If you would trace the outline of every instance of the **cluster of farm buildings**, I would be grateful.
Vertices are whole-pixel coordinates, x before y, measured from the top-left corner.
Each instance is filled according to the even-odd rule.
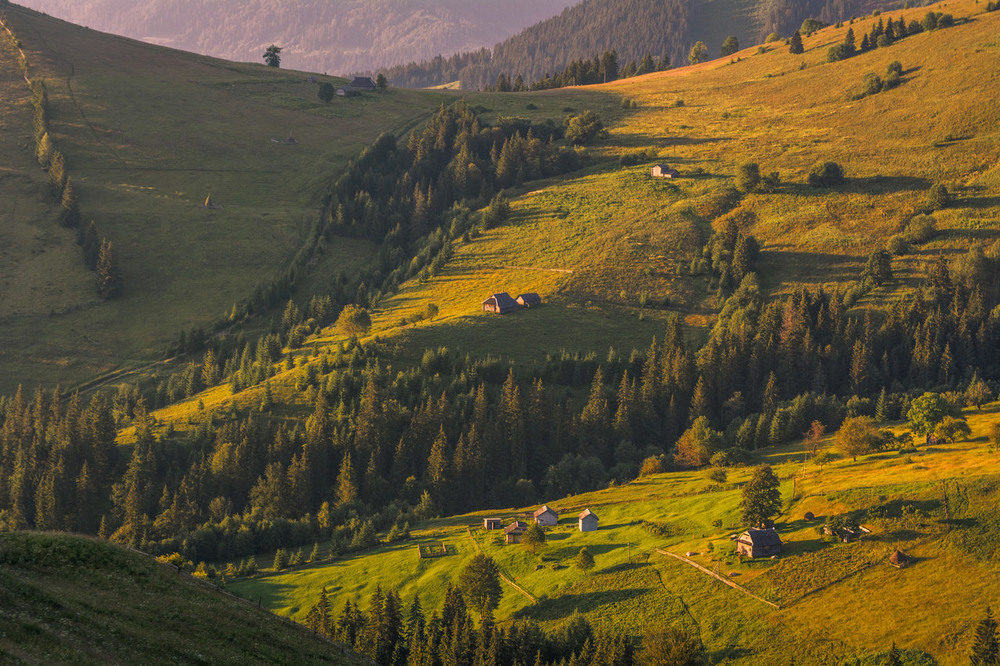
[[[494,530],[503,529],[505,543],[510,544],[520,543],[521,537],[528,529],[527,523],[516,519],[506,526],[502,526],[502,519],[497,517],[491,517],[483,519],[483,527],[487,530]],[[558,513],[545,504],[533,513],[533,521],[541,527],[553,527],[557,525],[559,518]],[[599,520],[596,514],[587,508],[577,516],[578,531],[589,532],[597,530]]]
[[[521,294],[515,298],[511,297],[507,292],[493,293],[481,303],[483,312],[491,312],[495,314],[505,314],[519,310],[521,308],[527,308],[536,307],[541,304],[541,297],[536,293],[529,293]]]

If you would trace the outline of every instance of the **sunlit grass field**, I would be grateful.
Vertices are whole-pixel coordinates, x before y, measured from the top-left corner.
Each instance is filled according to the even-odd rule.
[[[996,558],[997,532],[980,539],[978,530],[994,522],[998,456],[987,449],[986,435],[1000,416],[1000,405],[966,414],[974,432],[970,440],[901,454],[894,451],[853,460],[842,458],[821,467],[807,461],[800,443],[763,452],[762,460],[773,465],[782,480],[783,513],[775,523],[785,545],[776,561],[736,559],[730,536],[738,532],[740,487],[750,476],[750,468],[729,470],[724,483],[712,482],[704,472],[676,472],[647,477],[622,486],[566,498],[538,497],[560,514],[559,526],[547,529],[547,542],[534,554],[520,545],[504,545],[501,531],[484,531],[481,518],[529,519],[534,506],[490,510],[414,525],[413,540],[230,584],[230,589],[301,621],[324,586],[340,608],[347,599],[365,606],[376,585],[398,591],[407,605],[418,594],[425,609],[440,608],[447,583],[455,584],[463,565],[479,551],[488,554],[534,601],[506,584],[497,619],[532,618],[551,629],[578,611],[594,624],[640,636],[652,625],[666,622],[699,635],[716,659],[730,659],[726,663],[758,664],[788,655],[800,663],[839,663],[846,658],[885,651],[894,640],[901,648],[928,652],[942,664],[964,664],[971,633],[985,605],[1000,602],[1000,563]],[[872,535],[851,544],[824,541],[817,530],[827,516],[858,510]],[[685,555],[779,606],[778,610],[721,583],[658,550]],[[576,515],[588,507],[600,517],[600,530],[583,534],[576,529]],[[448,556],[419,560],[417,546],[442,543],[448,548]],[[915,559],[913,565],[899,570],[887,564],[889,555],[898,547]],[[573,565],[581,546],[593,553],[596,567],[586,574]],[[650,521],[663,529],[663,536],[643,528],[640,521]],[[260,554],[257,562],[268,568],[271,554]],[[822,445],[834,449],[834,439],[829,436]]]

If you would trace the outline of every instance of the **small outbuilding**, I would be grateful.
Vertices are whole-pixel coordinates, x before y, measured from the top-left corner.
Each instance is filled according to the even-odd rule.
[[[681,175],[676,169],[672,168],[665,164],[658,164],[653,166],[651,172],[652,177],[667,178],[677,178]]]
[[[376,90],[376,84],[371,77],[355,77],[347,87],[351,89],[360,90]]]
[[[542,302],[541,297],[536,293],[526,293],[520,295],[516,298],[516,302],[522,307],[530,308],[539,306]]]
[[[588,508],[578,515],[578,527],[579,531],[584,532],[596,531],[598,527],[599,518]]]
[[[493,293],[482,303],[482,307],[483,311],[498,314],[505,314],[516,311],[520,306],[507,292]]]
[[[779,534],[773,529],[750,529],[743,532],[737,540],[737,552],[750,558],[769,557],[780,553],[782,544]]]
[[[544,505],[534,512],[533,516],[536,524],[545,527],[552,527],[556,525],[558,521],[558,514],[546,505]]]
[[[501,529],[502,523],[500,518],[483,518],[483,525],[484,529],[488,530],[492,530]]]
[[[897,548],[890,556],[889,563],[897,568],[903,568],[910,563],[910,557]]]
[[[503,528],[505,539],[505,543],[510,544],[519,544],[521,537],[527,529],[527,524],[521,521],[515,521]]]

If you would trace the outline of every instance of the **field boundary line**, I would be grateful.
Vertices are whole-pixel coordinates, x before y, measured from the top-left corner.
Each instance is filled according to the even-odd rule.
[[[747,589],[689,559],[661,549],[656,549],[657,553],[673,557],[703,572],[725,584],[749,596],[780,611],[780,606],[772,602],[766,600],[758,596]]]
[[[551,272],[568,274],[572,274],[574,271],[570,269],[551,268],[516,266],[503,265],[498,267],[501,269],[524,270]]]

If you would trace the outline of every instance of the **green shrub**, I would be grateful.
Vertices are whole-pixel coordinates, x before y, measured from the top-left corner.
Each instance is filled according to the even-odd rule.
[[[828,187],[832,187],[844,183],[845,179],[841,165],[834,162],[819,162],[814,165],[808,174],[807,181],[810,186],[815,188]]]
[[[912,244],[922,244],[932,239],[937,233],[936,220],[932,215],[922,214],[913,217],[908,223],[902,235],[905,240]]]
[[[896,234],[888,239],[885,247],[888,252],[894,256],[901,256],[906,254],[910,251],[910,247],[905,237],[901,234]]]
[[[779,41],[783,38],[776,32],[772,32],[765,38],[765,43],[770,43]]]
[[[947,207],[951,201],[951,196],[946,186],[940,182],[932,185],[927,194],[926,201],[926,207],[932,211],[939,210]]]

